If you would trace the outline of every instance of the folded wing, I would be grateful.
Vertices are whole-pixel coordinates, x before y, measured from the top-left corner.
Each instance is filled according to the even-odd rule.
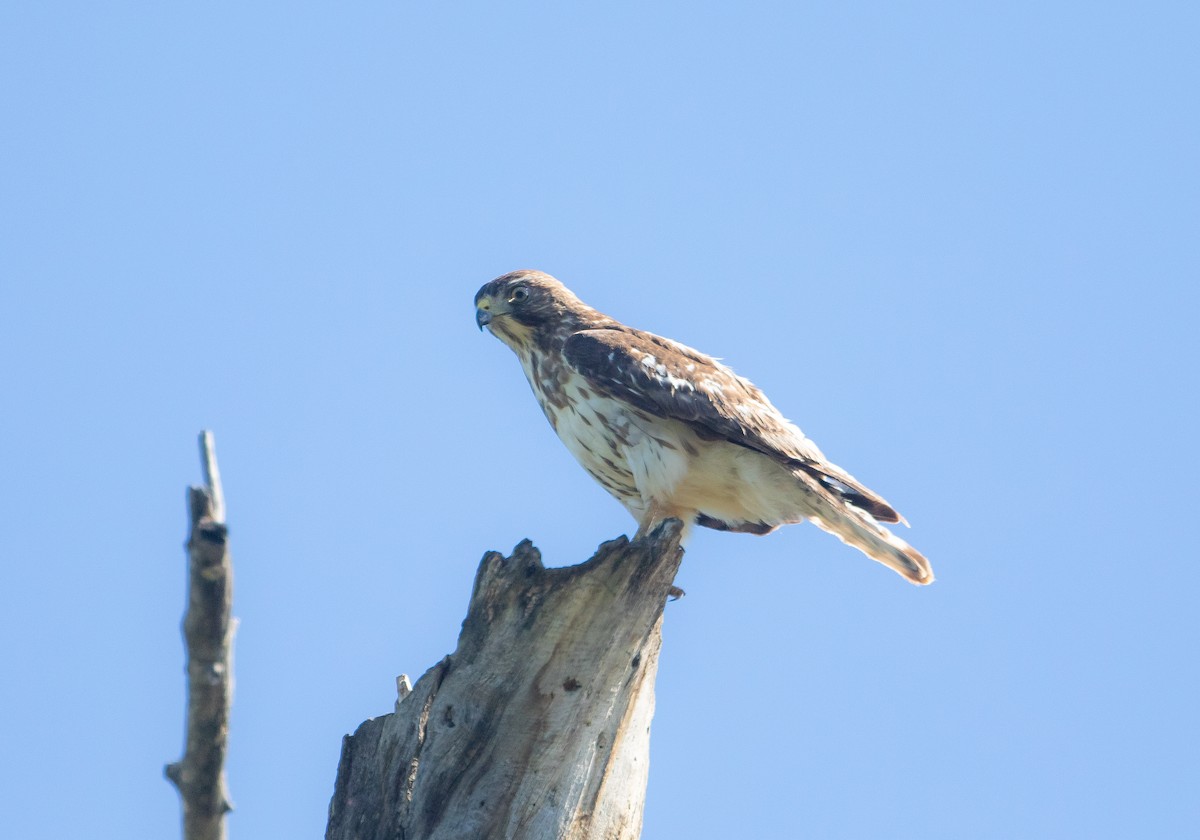
[[[620,325],[576,332],[565,342],[564,357],[599,393],[627,402],[641,410],[687,423],[701,438],[725,440],[764,454],[793,469],[799,469],[817,481],[828,493],[867,513],[878,522],[904,522],[903,518],[881,497],[825,458],[817,446],[783,416],[757,387],[711,357],[675,341]]]

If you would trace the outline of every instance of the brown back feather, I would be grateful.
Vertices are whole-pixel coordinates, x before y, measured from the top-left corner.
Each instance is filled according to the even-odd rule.
[[[608,326],[576,332],[567,338],[562,348],[567,361],[600,392],[654,414],[685,422],[703,439],[722,439],[766,455],[786,466],[801,470],[819,481],[826,490],[883,522],[901,522],[901,517],[886,501],[825,458],[817,447],[784,418],[757,387],[711,357],[669,339],[614,323]]]

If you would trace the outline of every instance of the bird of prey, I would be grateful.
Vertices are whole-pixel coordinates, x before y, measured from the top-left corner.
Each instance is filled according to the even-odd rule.
[[[636,518],[641,535],[666,518],[679,518],[687,529],[694,524],[725,531],[766,534],[783,525],[808,520],[918,585],[935,579],[927,559],[880,523],[908,523],[882,498],[832,462],[752,384],[715,359],[675,341],[629,327],[588,306],[556,279],[539,271],[524,270],[506,274],[484,285],[475,296],[476,321],[516,352],[529,383],[553,429],[582,467]]]

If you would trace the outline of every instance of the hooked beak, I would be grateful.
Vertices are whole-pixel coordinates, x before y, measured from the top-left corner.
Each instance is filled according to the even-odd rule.
[[[508,309],[501,305],[497,306],[497,301],[489,294],[481,294],[476,301],[476,323],[481,331],[492,322],[494,318],[505,313]]]

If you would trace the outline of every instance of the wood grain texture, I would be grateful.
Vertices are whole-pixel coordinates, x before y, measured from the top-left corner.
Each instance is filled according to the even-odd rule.
[[[431,668],[397,703],[396,712],[366,721],[344,741],[326,833],[327,840],[506,838],[632,840],[640,835],[648,768],[649,736],[664,605],[682,557],[679,521],[669,520],[642,539],[605,542],[591,559],[577,566],[545,569],[538,551],[526,540],[508,558],[491,551],[481,561],[456,651]]]

